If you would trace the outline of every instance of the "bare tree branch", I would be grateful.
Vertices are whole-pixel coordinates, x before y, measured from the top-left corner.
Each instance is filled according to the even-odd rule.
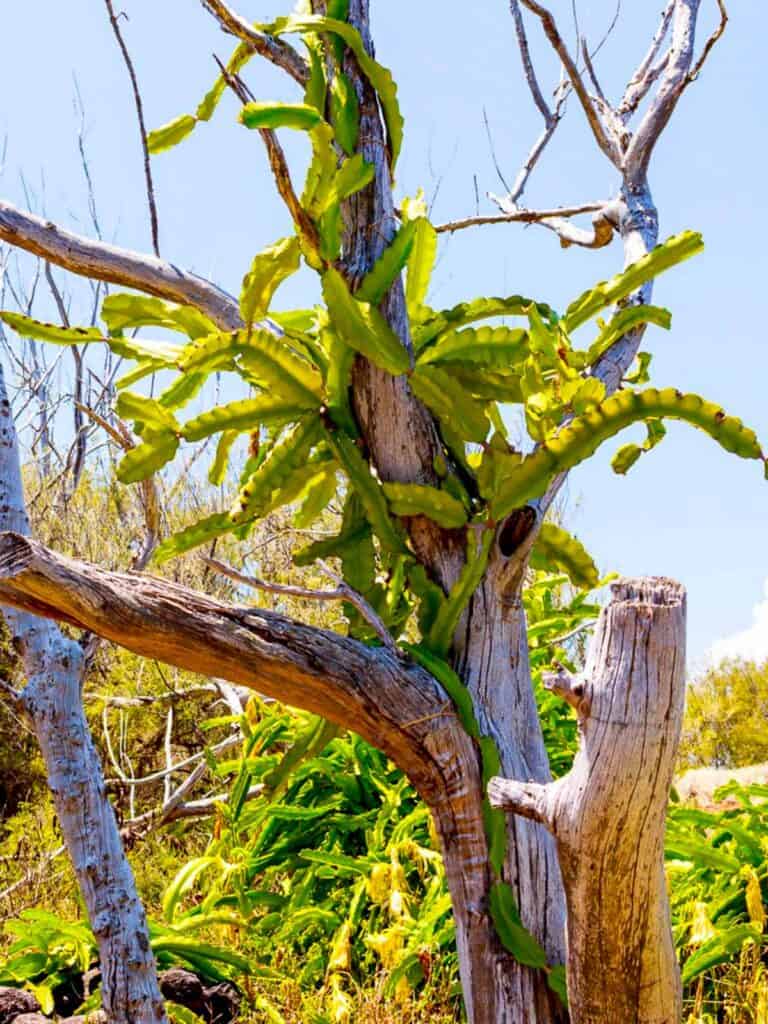
[[[305,60],[285,41],[273,38],[258,31],[244,18],[235,12],[222,0],[201,0],[202,5],[215,17],[224,31],[240,39],[254,52],[262,56],[285,71],[301,86],[305,86],[309,78],[309,69]]]
[[[155,257],[125,249],[72,233],[52,222],[0,200],[0,240],[41,257],[52,263],[79,275],[128,287],[175,302],[194,305],[223,329],[236,329],[242,326],[237,300],[209,281]]]
[[[614,165],[619,166],[621,156],[617,139],[607,133],[576,65],[565,43],[560,34],[552,14],[535,0],[520,0],[524,5],[540,19],[544,32],[565,68],[572,86],[578,97],[598,146]]]
[[[669,55],[667,54],[659,61],[657,60],[661,47],[668,32],[675,6],[677,0],[670,0],[662,13],[660,25],[654,36],[648,51],[628,83],[622,99],[617,109],[619,116],[626,121],[633,114],[653,83],[658,77],[666,64]]]
[[[433,677],[387,648],[371,648],[355,640],[295,622],[283,616],[259,609],[231,606],[174,583],[138,573],[114,573],[60,555],[17,533],[0,533],[0,603],[92,631],[136,653],[211,677],[221,677],[321,715],[361,734],[407,771],[420,791],[432,794],[462,784],[454,775],[462,761],[465,739],[452,706]]]
[[[729,19],[724,0],[717,0],[718,7],[720,12],[720,20],[718,25],[708,39],[703,49],[701,56],[692,70],[689,74],[689,80],[694,81],[700,73],[711,51],[723,34],[726,28]]]
[[[557,207],[546,210],[533,210],[522,208],[516,208],[508,213],[486,216],[477,216],[449,222],[434,226],[437,233],[450,233],[470,227],[506,223],[539,223],[549,219],[561,217],[571,217],[581,214],[601,211],[607,205],[606,201],[569,206]]]
[[[371,625],[385,646],[394,652],[397,649],[393,639],[380,617],[362,595],[348,585],[320,561],[320,568],[338,584],[335,590],[318,590],[297,585],[275,583],[241,573],[225,563],[210,557],[203,557],[202,561],[217,572],[234,581],[251,588],[278,595],[297,597],[320,601],[342,601],[352,604]]]
[[[115,14],[112,0],[105,0],[110,22],[128,72],[134,97],[136,112],[140,131],[146,189],[149,211],[152,242],[155,255],[160,257],[158,217],[147,137],[142,100],[137,77],[133,63],[119,25],[119,15]]]

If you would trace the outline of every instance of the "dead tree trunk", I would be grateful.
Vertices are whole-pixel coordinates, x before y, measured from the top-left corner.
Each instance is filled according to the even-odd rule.
[[[677,1024],[681,1013],[680,979],[672,938],[663,863],[665,814],[682,720],[685,682],[685,596],[681,586],[664,579],[624,580],[613,587],[613,601],[601,614],[584,677],[550,676],[550,685],[577,709],[582,744],[570,774],[549,785],[494,779],[488,789],[492,804],[544,824],[556,838],[568,906],[568,987],[572,1024]]]
[[[145,915],[122,844],[114,812],[107,797],[102,769],[80,701],[84,657],[80,644],[65,636],[52,622],[7,607],[2,610],[15,644],[20,651],[27,680],[24,690],[8,694],[32,722],[45,762],[47,777],[64,839],[83,895],[100,954],[103,1008],[111,1024],[160,1024],[166,1020]],[[0,526],[28,535],[29,529],[20,469],[18,443],[11,409],[0,367]]]

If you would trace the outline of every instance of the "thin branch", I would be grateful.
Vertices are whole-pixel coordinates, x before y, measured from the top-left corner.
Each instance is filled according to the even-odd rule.
[[[175,302],[192,305],[201,310],[222,329],[229,330],[242,327],[237,300],[208,280],[183,270],[154,256],[138,253],[72,233],[52,222],[0,200],[0,241],[32,253],[76,274],[128,287]]]
[[[309,78],[309,68],[306,61],[286,42],[261,33],[248,23],[246,19],[232,10],[223,0],[201,0],[203,7],[211,13],[217,20],[224,31],[238,38],[248,46],[252,52],[257,53],[285,71],[301,86],[306,86]]]
[[[617,113],[626,121],[633,113],[665,66],[669,56],[667,53],[660,63],[657,60],[661,47],[669,29],[676,2],[676,0],[670,0],[662,13],[660,24],[654,36],[648,51],[628,83],[622,99],[617,109]]]
[[[217,572],[236,582],[251,588],[282,596],[288,596],[320,601],[342,601],[353,605],[370,624],[386,647],[395,652],[396,646],[392,637],[380,617],[365,599],[332,571],[322,562],[318,563],[322,571],[338,585],[335,590],[319,590],[295,585],[274,583],[241,573],[225,563],[210,557],[203,557],[202,561]]]
[[[718,25],[708,39],[703,49],[701,56],[692,70],[689,74],[689,81],[694,81],[700,73],[711,51],[723,34],[726,28],[729,19],[724,0],[717,0],[718,7],[720,12],[720,20]]]
[[[287,208],[298,230],[316,251],[321,248],[318,230],[302,205],[294,189],[287,160],[275,133],[272,129],[262,128],[258,130],[266,149],[270,166],[278,192]],[[227,84],[244,105],[251,99],[249,91],[239,76],[231,74],[217,57],[214,57]]]
[[[621,157],[618,140],[607,133],[589,94],[579,71],[567,47],[560,34],[552,14],[535,0],[521,0],[525,7],[539,18],[546,36],[565,68],[572,86],[578,97],[599,147],[615,166],[619,165]]]
[[[105,0],[110,22],[128,72],[133,93],[142,146],[146,191],[149,210],[152,242],[155,255],[160,257],[158,217],[147,137],[142,100],[137,77],[133,63],[119,25],[119,15],[115,14],[112,0]]]
[[[557,207],[546,210],[533,210],[522,208],[516,208],[507,213],[496,215],[472,217],[444,223],[435,227],[436,233],[451,233],[471,227],[493,224],[510,223],[537,223],[554,218],[564,218],[601,211],[607,204],[606,200],[601,202],[593,202],[572,206]]]
[[[505,189],[509,192],[509,186],[505,179],[498,160],[486,110],[483,106],[483,120],[486,134],[492,159],[497,175]]]

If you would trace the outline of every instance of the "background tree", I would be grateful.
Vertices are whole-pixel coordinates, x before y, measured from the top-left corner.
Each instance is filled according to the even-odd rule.
[[[657,37],[616,110],[604,98],[584,54],[594,98],[547,10],[526,0],[564,65],[562,92],[575,93],[601,150],[622,174],[620,198],[596,205],[593,232],[578,233],[562,221],[575,210],[520,211],[513,189],[504,219],[543,222],[569,244],[603,245],[617,229],[628,257],[627,273],[583,295],[560,320],[547,307],[522,298],[483,300],[440,313],[424,306],[435,232],[415,203],[402,203],[398,228],[390,190],[402,127],[391,77],[372,57],[367,4],[358,1],[254,29],[221,2],[205,4],[242,44],[201,107],[149,137],[155,152],[176,143],[210,115],[227,86],[243,100],[242,122],[261,134],[277,186],[296,225],[296,234],[255,259],[238,304],[213,285],[159,261],[77,238],[4,204],[0,209],[0,237],[80,273],[143,290],[182,307],[115,296],[101,310],[111,333],[149,324],[183,330],[192,340],[184,348],[113,338],[109,344],[139,361],[139,374],[180,366],[182,373],[156,401],[123,390],[118,405],[144,439],[120,466],[123,481],[139,480],[175,456],[179,444],[220,432],[219,468],[235,431],[280,427],[250,464],[238,506],[167,541],[161,553],[174,554],[248,523],[313,484],[328,489],[342,470],[349,487],[342,535],[321,554],[338,554],[355,597],[349,640],[250,610],[231,609],[153,580],[83,569],[15,537],[5,539],[3,599],[27,610],[69,620],[153,657],[250,685],[358,729],[406,769],[433,812],[442,838],[454,908],[466,1004],[472,1022],[562,1017],[557,966],[562,962],[564,905],[553,844],[538,824],[515,817],[506,829],[484,804],[484,782],[498,768],[512,778],[546,785],[549,773],[530,682],[520,590],[535,542],[542,558],[584,570],[584,552],[569,538],[547,530],[543,520],[566,472],[630,422],[648,422],[648,442],[621,448],[614,466],[622,472],[663,437],[663,418],[685,419],[743,457],[764,458],[754,435],[716,406],[671,390],[638,392],[648,360],[627,380],[646,322],[667,325],[667,314],[649,305],[651,277],[699,249],[698,236],[684,235],[654,251],[659,229],[647,177],[652,148],[725,23],[695,57],[694,39],[699,3],[677,1],[667,7]],[[626,646],[650,644],[645,679],[658,672],[677,709],[683,652],[669,663],[669,640],[681,645],[681,600],[677,590],[641,583],[620,589],[603,634],[648,603],[654,614]],[[629,1012],[638,1020],[674,1015],[678,996],[669,948],[661,966],[634,960]],[[263,322],[273,290],[301,257],[321,275],[325,309]],[[181,424],[174,415],[211,371],[231,370],[264,394],[242,405],[220,407]],[[303,104],[256,103],[238,74],[254,53],[266,56],[306,89]],[[299,199],[274,128],[309,131],[314,154],[304,194]],[[525,454],[510,447],[495,405],[498,400],[521,403],[535,451]],[[644,794],[657,825],[676,740],[674,715],[659,753],[656,781]],[[614,302],[629,300],[586,351],[572,345],[570,333]],[[576,955],[569,964],[575,1020],[602,1019],[580,984],[585,965]],[[659,842],[652,843],[635,903],[654,898],[661,914]],[[422,643],[405,661],[394,645],[412,605],[419,606]],[[26,336],[70,344],[72,330],[5,317]],[[475,320],[506,314],[526,317],[527,329],[458,330]],[[542,95],[531,66],[520,11],[512,5],[524,64],[537,105]],[[640,949],[664,927],[662,919],[636,922],[631,938]],[[632,747],[623,782],[645,772],[642,747]],[[280,38],[291,31],[305,37],[309,63]],[[630,687],[632,676],[611,681],[597,654],[592,679]],[[649,94],[651,104],[633,133],[628,121]],[[542,99],[547,141],[558,116]],[[639,733],[649,725],[647,704],[636,709]],[[521,812],[531,808],[507,790],[505,800]],[[585,689],[570,694],[586,716]],[[582,833],[600,827],[584,810]],[[601,942],[618,941],[611,928],[600,931]],[[405,291],[398,275],[408,262]],[[619,820],[622,806],[607,800]]]

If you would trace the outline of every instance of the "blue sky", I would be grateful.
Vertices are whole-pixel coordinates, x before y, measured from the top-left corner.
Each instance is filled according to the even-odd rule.
[[[690,227],[704,233],[707,252],[660,280],[654,300],[673,309],[672,333],[656,332],[646,345],[654,352],[653,384],[700,392],[741,417],[768,442],[768,360],[761,303],[766,291],[764,168],[764,41],[768,11],[762,3],[733,4],[730,27],[698,82],[689,89],[654,157],[651,180],[665,236]],[[768,568],[768,488],[757,463],[738,461],[689,428],[673,424],[664,443],[621,479],[608,466],[614,444],[571,476],[567,519],[605,571],[664,574],[685,582],[689,593],[689,658],[696,665],[715,642],[719,652],[768,655],[768,602],[761,605]],[[28,0],[3,11],[4,58],[0,65],[0,137],[8,135],[0,195],[23,205],[22,175],[49,217],[88,232],[86,197],[76,144],[75,75],[85,104],[88,152],[104,234],[123,245],[150,250],[135,118],[127,78],[100,0]],[[407,125],[397,190],[410,195],[420,186],[436,198],[432,215],[437,222],[475,213],[475,175],[484,212],[493,212],[484,192],[500,191],[482,120],[486,108],[499,161],[507,179],[513,178],[541,125],[522,80],[506,0],[479,0],[474,4],[430,1],[372,0],[377,55],[396,75]],[[234,292],[253,254],[290,230],[283,208],[274,197],[258,139],[235,123],[236,107],[228,96],[214,122],[199,129],[183,146],[154,159],[163,256],[205,274]],[[542,229],[505,225],[459,233],[442,245],[431,301],[441,306],[478,295],[521,292],[563,307],[586,286],[617,271],[622,259],[617,244],[599,252],[560,249],[555,238]],[[150,128],[194,108],[216,74],[211,54],[227,57],[232,45],[196,0],[123,0],[130,20],[122,23],[140,78]],[[526,192],[527,204],[543,206],[600,199],[614,194],[617,177],[586,133],[575,104]],[[606,91],[615,98],[647,46],[661,5],[625,3],[619,26],[600,55],[599,71]],[[271,67],[252,64],[247,80],[261,98],[297,98],[293,85]],[[596,41],[612,17],[616,0],[582,0],[578,9],[583,32]],[[299,275],[280,292],[278,306],[304,305],[314,298],[312,279]],[[287,11],[251,0],[232,1],[244,15],[261,21]],[[554,83],[558,69],[531,24],[544,82]],[[703,4],[701,39],[714,23],[716,4]],[[570,27],[571,0],[553,0],[552,9]],[[288,151],[302,161],[302,142],[291,138]]]

